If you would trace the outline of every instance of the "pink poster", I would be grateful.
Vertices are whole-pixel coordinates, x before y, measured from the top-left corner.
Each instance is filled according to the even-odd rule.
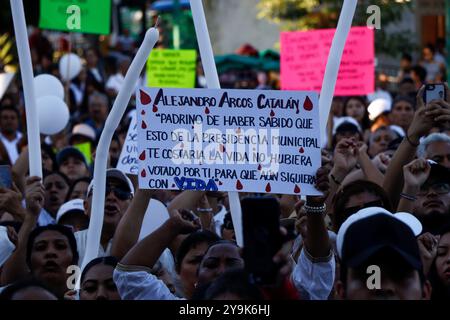
[[[281,86],[283,90],[311,90],[320,92],[321,88],[329,52],[335,31],[335,29],[323,29],[319,30],[292,32],[281,32]],[[374,65],[374,31],[366,27],[353,27],[347,40],[340,67],[334,95],[339,96],[362,95],[373,93],[375,84]]]

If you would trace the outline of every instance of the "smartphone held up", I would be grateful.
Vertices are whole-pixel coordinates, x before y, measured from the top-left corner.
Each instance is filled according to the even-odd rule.
[[[250,197],[242,200],[242,215],[244,239],[244,248],[243,250],[246,269],[251,278],[251,281],[259,285],[269,285],[274,284],[280,267],[273,260],[274,256],[280,249],[282,245],[282,239],[279,222],[280,216],[280,210],[279,203],[275,198],[267,197]]]
[[[426,84],[423,99],[426,104],[427,104],[434,100],[445,100],[446,98],[446,88],[444,84],[442,83],[438,83],[436,84]]]

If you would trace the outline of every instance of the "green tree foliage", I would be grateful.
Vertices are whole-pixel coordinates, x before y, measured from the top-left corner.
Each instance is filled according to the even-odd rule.
[[[259,13],[259,18],[265,19],[281,25],[282,30],[286,31],[320,29],[323,28],[334,28],[336,27],[343,1],[341,0],[260,0],[258,5]],[[366,12],[369,5],[376,5],[380,7],[381,17],[381,29],[377,30],[375,34],[376,44],[376,52],[396,56],[400,53],[406,51],[411,51],[415,49],[415,45],[411,40],[413,37],[411,31],[407,30],[396,30],[395,26],[401,19],[404,12],[411,10],[411,2],[405,2],[401,3],[390,0],[359,0],[353,23],[354,26],[365,26],[370,15]],[[389,32],[386,31],[389,26]]]

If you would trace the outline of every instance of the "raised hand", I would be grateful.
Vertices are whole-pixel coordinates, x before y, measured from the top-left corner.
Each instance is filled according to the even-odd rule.
[[[13,185],[13,189],[4,188],[0,188],[0,211],[6,211],[13,215],[15,219],[19,221],[23,221],[25,215],[25,211],[21,204],[22,196],[20,192],[17,187]]]
[[[175,230],[180,234],[188,234],[197,230],[200,228],[200,223],[198,218],[194,214],[189,211],[185,210],[174,210],[171,219],[170,217],[170,222]]]
[[[436,256],[440,236],[435,236],[429,233],[424,233],[417,238],[418,245],[421,258],[424,270],[424,274],[427,275],[431,267],[433,261]]]
[[[43,206],[45,194],[45,189],[41,182],[41,178],[37,177],[29,177],[26,181],[26,196],[25,194],[26,202],[26,206],[28,210],[33,216],[37,217],[39,214]]]
[[[368,148],[367,144],[361,141],[357,141],[359,142],[356,142],[356,152],[359,157],[361,157],[363,155],[367,155],[367,152]]]
[[[213,232],[215,232],[214,216],[213,210],[210,205],[206,194],[204,194],[200,200],[199,199],[198,206],[196,211],[198,218],[199,216],[200,223],[203,230],[209,230]]]
[[[442,100],[436,100],[429,103],[430,108],[425,112],[426,116],[430,117],[436,122],[435,126],[443,127],[447,129],[450,128],[450,103],[447,102]]]
[[[405,182],[405,187],[412,189],[417,192],[418,192],[420,188],[425,182],[428,178],[430,173],[431,167],[427,160],[423,159],[416,159],[411,162],[403,167],[404,178]]]
[[[391,157],[383,153],[379,153],[379,154],[375,156],[372,160],[373,164],[381,171],[379,172],[385,173],[389,164],[391,160]]]
[[[417,95],[416,100],[417,109],[414,115],[413,120],[408,130],[407,135],[409,140],[413,143],[418,145],[420,138],[428,134],[431,129],[435,124],[435,118],[440,115],[440,111],[441,107],[435,103],[435,101],[426,105],[423,100],[423,94],[426,86],[422,86]]]
[[[354,168],[358,161],[358,154],[359,154],[357,145],[355,139],[342,139],[337,145],[335,151],[333,159],[334,161],[333,174],[339,181],[343,181],[346,175]]]

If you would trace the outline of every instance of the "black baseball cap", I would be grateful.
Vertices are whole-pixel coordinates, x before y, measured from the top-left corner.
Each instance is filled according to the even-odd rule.
[[[79,159],[84,162],[85,165],[88,166],[86,159],[82,152],[76,148],[71,146],[67,147],[66,147],[59,152],[56,156],[56,160],[58,168],[65,160],[66,160],[70,157],[73,157]]]
[[[339,255],[343,264],[348,267],[355,268],[361,266],[372,257],[383,250],[389,249],[397,254],[409,265],[414,269],[419,271],[423,269],[416,237],[422,231],[422,227],[420,223],[415,217],[408,213],[398,213],[394,214],[382,208],[376,207],[369,207],[361,210],[347,219],[341,227],[338,233],[336,242]]]

